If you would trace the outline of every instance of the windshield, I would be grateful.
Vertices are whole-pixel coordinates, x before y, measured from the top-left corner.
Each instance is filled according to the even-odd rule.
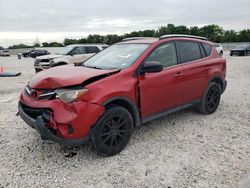
[[[110,47],[100,52],[96,55],[86,61],[85,62],[83,66],[96,68],[101,69],[121,69],[126,68],[133,64],[142,53],[146,50],[149,45],[147,44],[118,44]]]
[[[76,47],[74,46],[67,46],[63,48],[58,54],[65,55],[69,55],[69,51],[70,52]]]

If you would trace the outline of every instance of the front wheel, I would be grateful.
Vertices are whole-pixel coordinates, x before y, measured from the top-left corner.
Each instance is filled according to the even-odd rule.
[[[115,155],[122,151],[128,143],[132,134],[133,130],[133,120],[131,115],[128,110],[122,107],[118,106],[114,106],[108,109],[107,109],[103,116],[100,118],[95,127],[91,130],[90,137],[90,142],[92,146],[92,147],[96,152],[98,154],[104,156],[110,156]]]
[[[197,107],[198,112],[205,114],[210,114],[214,113],[217,109],[219,105],[220,101],[221,94],[222,92],[221,87],[216,83],[213,82],[209,83],[202,98],[201,102]]]
[[[35,69],[36,74],[37,73],[43,71],[40,69]]]

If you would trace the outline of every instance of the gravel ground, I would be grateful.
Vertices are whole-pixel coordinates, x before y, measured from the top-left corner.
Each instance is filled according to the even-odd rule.
[[[37,132],[28,127],[20,118],[16,116],[18,98],[21,90],[35,73],[32,66],[34,59],[27,59],[17,60],[16,56],[10,57],[0,57],[0,66],[4,67],[5,71],[22,71],[22,76],[15,78],[0,78],[0,181],[0,187],[67,187],[71,186],[78,187],[182,187],[250,187],[250,83],[250,57],[226,57],[228,61],[228,71],[227,75],[228,87],[222,98],[219,108],[214,114],[205,116],[190,110],[179,112],[151,122],[135,130],[129,145],[118,155],[107,158],[100,157],[94,154],[88,146],[75,147],[61,146],[57,144],[41,140]]]

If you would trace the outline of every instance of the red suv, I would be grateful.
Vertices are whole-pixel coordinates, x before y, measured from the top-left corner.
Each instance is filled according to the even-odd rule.
[[[201,37],[181,35],[167,35],[160,38],[129,38],[106,49],[89,59],[79,66],[67,65],[53,68],[37,74],[22,91],[19,104],[19,114],[26,123],[39,132],[43,139],[48,139],[63,144],[83,144],[89,142],[97,153],[104,156],[114,155],[120,152],[128,143],[134,128],[154,119],[188,107],[194,107],[203,114],[210,114],[216,111],[219,104],[221,95],[226,87],[226,59],[220,58],[217,51],[212,43]]]

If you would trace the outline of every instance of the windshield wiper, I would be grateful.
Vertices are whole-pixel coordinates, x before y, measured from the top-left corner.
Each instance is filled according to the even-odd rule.
[[[84,65],[84,67],[96,69],[103,70],[102,68],[94,66],[88,66]]]

